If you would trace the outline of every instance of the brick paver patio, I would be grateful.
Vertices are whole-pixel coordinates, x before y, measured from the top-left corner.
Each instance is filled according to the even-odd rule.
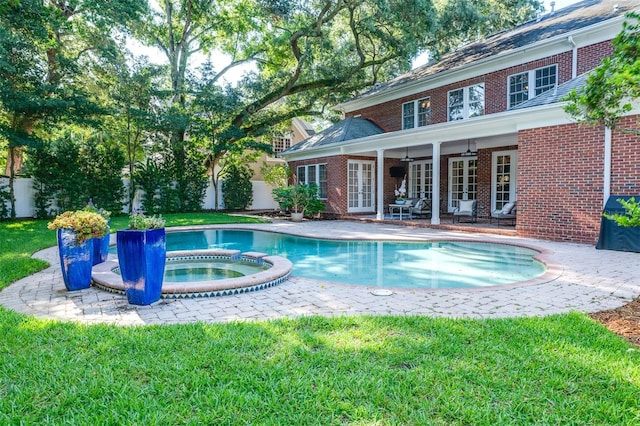
[[[479,289],[394,290],[391,296],[377,296],[372,293],[373,288],[292,277],[280,286],[252,293],[226,297],[178,300],[166,299],[144,307],[128,305],[125,296],[110,293],[93,288],[74,292],[65,291],[55,247],[40,251],[34,255],[48,261],[51,267],[14,283],[0,293],[0,305],[18,312],[36,317],[93,324],[106,323],[125,325],[164,324],[194,322],[221,322],[241,320],[258,320],[309,315],[324,315],[328,316],[366,314],[418,315],[474,318],[536,316],[575,311],[592,312],[619,307],[640,294],[640,254],[614,251],[597,250],[592,246],[517,238],[509,236],[446,231],[384,223],[365,223],[354,221],[308,221],[300,223],[275,221],[269,224],[242,225],[243,228],[289,232],[297,235],[360,239],[426,240],[435,239],[461,239],[522,244],[542,250],[552,267],[548,279],[536,280],[532,283]],[[232,225],[216,227],[240,227]]]

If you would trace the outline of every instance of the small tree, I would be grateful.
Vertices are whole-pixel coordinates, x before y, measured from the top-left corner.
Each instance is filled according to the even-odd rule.
[[[293,175],[292,171],[285,163],[270,164],[263,162],[260,170],[264,180],[268,184],[274,187],[281,187],[285,186],[289,180]]]
[[[244,210],[253,202],[253,190],[251,181],[252,171],[245,164],[229,164],[226,169],[224,174],[222,186],[223,194],[223,198],[226,209],[233,210]]]
[[[612,128],[617,128],[619,119],[625,114],[632,110],[634,101],[640,98],[640,13],[631,12],[626,15],[628,20],[623,24],[623,29],[613,40],[614,51],[610,57],[604,59],[601,64],[590,72],[587,78],[586,83],[581,89],[572,91],[566,98],[569,102],[565,109],[570,114],[581,122],[593,125],[602,125]],[[640,129],[619,129],[640,136]]]

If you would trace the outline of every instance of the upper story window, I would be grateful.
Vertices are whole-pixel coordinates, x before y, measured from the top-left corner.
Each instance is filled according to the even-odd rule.
[[[292,139],[291,137],[287,135],[288,136],[280,136],[274,137],[274,138],[272,142],[273,149],[275,153],[279,153],[292,146]]]
[[[469,86],[448,92],[448,121],[453,121],[484,115],[484,101],[485,97],[484,92],[484,83]]]
[[[509,109],[525,101],[549,90],[555,87],[557,83],[557,64],[545,67],[536,69],[510,76],[508,80],[509,92],[508,96],[509,104]]]
[[[313,165],[297,166],[297,181],[301,184],[312,184],[314,183],[318,185],[318,198],[323,199],[327,199],[327,177],[326,164],[315,164]]]
[[[431,102],[429,97],[425,98],[405,103],[402,106],[402,117],[403,129],[408,129],[430,125],[431,119]]]

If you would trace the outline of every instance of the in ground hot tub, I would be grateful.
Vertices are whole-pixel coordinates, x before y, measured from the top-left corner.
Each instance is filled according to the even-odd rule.
[[[279,256],[270,256],[264,253],[252,252],[242,253],[238,250],[227,250],[216,249],[212,250],[168,251],[161,298],[183,298],[214,297],[246,293],[276,286],[288,278],[293,267],[291,261]],[[111,292],[125,294],[117,260],[111,258],[93,268],[92,277],[93,284],[97,287]]]

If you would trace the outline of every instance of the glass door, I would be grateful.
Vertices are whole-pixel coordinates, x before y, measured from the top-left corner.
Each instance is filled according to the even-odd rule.
[[[348,212],[352,213],[365,212],[374,212],[375,188],[375,163],[372,161],[362,161],[348,160]]]
[[[477,198],[477,157],[470,157],[466,158],[449,158],[449,166],[448,211],[451,212],[455,209],[459,200],[473,200]]]
[[[432,199],[432,187],[433,189],[432,181],[432,160],[426,161],[416,161],[411,163],[410,170],[409,195],[410,198],[423,198]]]
[[[500,210],[506,204],[511,201],[516,201],[517,160],[517,150],[510,150],[508,151],[498,151],[493,153],[492,158],[492,188],[491,211]]]

